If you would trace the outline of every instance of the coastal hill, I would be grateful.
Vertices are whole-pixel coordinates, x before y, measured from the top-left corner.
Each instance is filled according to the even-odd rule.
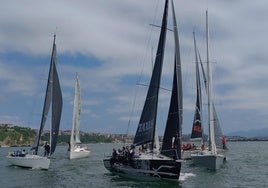
[[[33,143],[37,133],[38,133],[38,130],[29,128],[30,127],[23,127],[15,125],[9,124],[0,124],[0,146],[31,146]],[[88,133],[80,131],[80,138],[82,143],[114,143],[127,142],[132,142],[132,137],[124,134],[114,134],[92,133]],[[69,130],[59,130],[58,144],[66,144],[68,143],[70,139],[71,131]],[[41,136],[41,140],[39,144],[42,145],[43,143],[44,142],[49,140],[49,136],[50,132],[45,130]]]
[[[0,124],[0,146],[4,147],[13,146],[31,146],[34,141],[36,135],[38,130],[27,127],[23,127],[15,125],[9,124]],[[84,143],[133,143],[133,135],[120,134],[90,133],[80,131],[81,138],[81,142]],[[268,136],[260,136],[251,134],[251,137],[243,136],[237,134],[226,135],[227,141],[264,141],[268,140]],[[66,144],[70,141],[71,130],[59,130],[58,144]],[[50,132],[45,130],[41,137],[40,145],[49,140],[49,136]],[[190,138],[190,135],[182,135],[182,142],[188,142]],[[162,140],[162,138],[160,135],[159,139]],[[267,133],[268,131],[261,131]]]

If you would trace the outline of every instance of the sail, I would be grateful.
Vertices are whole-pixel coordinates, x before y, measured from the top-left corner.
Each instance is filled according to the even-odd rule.
[[[220,124],[216,110],[214,103],[213,101],[212,103],[213,109],[214,125],[215,137],[216,147],[218,148],[222,148],[222,144],[221,140],[223,136],[223,135]],[[201,66],[202,73],[204,81],[204,84],[207,92],[207,81],[205,72],[201,58],[199,53],[198,52],[199,58],[199,59]]]
[[[175,13],[173,1],[172,2],[173,25],[175,45],[174,75],[173,76],[173,82],[172,91],[169,110],[168,115],[168,117],[164,134],[161,152],[164,155],[172,158],[176,157],[176,159],[181,158],[181,138],[182,116],[182,111],[183,107],[182,96],[182,88],[181,69],[180,50],[179,45],[179,41],[178,32]],[[176,143],[175,142],[176,147],[175,148],[173,144],[172,146],[172,141],[173,137],[175,139]],[[176,155],[175,157],[173,152],[171,152],[172,149],[176,149]]]
[[[165,9],[163,14],[161,31],[156,55],[155,62],[149,87],[144,105],[142,112],[137,130],[135,136],[133,144],[136,145],[141,145],[150,142],[152,142],[151,146],[153,149],[154,142],[155,130],[157,111],[158,101],[159,89],[161,78],[162,69],[164,54],[165,43],[166,37],[167,17],[168,13],[168,0],[166,0],[165,5]]]
[[[59,131],[60,123],[62,108],[62,93],[61,91],[59,79],[56,66],[57,61],[56,48],[55,40],[54,42],[53,51],[51,61],[51,63],[53,67],[53,79],[52,84],[53,82],[52,95],[52,109],[51,114],[52,112],[51,129],[51,137],[50,144],[51,142],[50,151],[50,155],[54,153],[56,146],[58,135]]]
[[[198,61],[197,49],[195,37],[194,33],[193,32],[194,38],[194,46],[195,52],[196,70],[196,99],[195,112],[193,122],[192,130],[191,135],[191,139],[196,140],[196,139],[200,139],[201,140],[203,135],[202,126],[202,101],[201,88],[200,77]]]
[[[80,138],[80,117],[81,109],[80,86],[78,78],[78,76],[76,76],[75,85],[75,94],[74,99],[73,116],[73,122],[71,136],[71,146],[75,145],[77,143],[81,143]]]
[[[78,79],[78,75],[77,77],[76,82],[77,91],[76,96],[77,94],[77,107],[76,111],[77,109],[76,116],[76,129],[75,131],[76,135],[75,139],[76,137],[76,143],[81,143],[80,138],[80,122],[81,106],[81,97],[80,84]]]
[[[215,140],[216,146],[217,148],[221,148],[222,150],[222,139],[223,135],[220,125],[218,117],[216,111],[214,104],[213,102],[213,110],[214,116],[213,114],[214,120],[214,128]]]
[[[52,98],[52,87],[53,79],[52,81],[53,71],[53,66],[52,62],[54,51],[55,39],[54,37],[53,46],[52,55],[51,60],[49,72],[47,84],[45,99],[44,103],[43,108],[42,116],[39,130],[31,149],[32,151],[34,148],[35,152],[33,153],[37,154],[38,152],[39,140],[40,142],[41,135],[43,131],[46,121],[51,104]]]
[[[31,149],[35,150],[34,154],[38,154],[38,147],[42,132],[43,131],[51,104],[52,102],[52,112],[51,129],[50,133],[51,137],[50,143],[51,147],[50,151],[50,155],[55,151],[58,134],[62,108],[62,95],[60,87],[58,75],[56,67],[56,46],[55,41],[56,37],[54,34],[54,37],[52,53],[49,72],[46,91],[45,99],[43,109],[40,127],[39,131],[36,137]]]

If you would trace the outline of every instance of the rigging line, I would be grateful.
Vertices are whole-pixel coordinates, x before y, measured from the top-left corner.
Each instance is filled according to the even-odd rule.
[[[151,26],[159,28],[163,28],[161,26],[153,24],[148,24]],[[168,28],[165,29],[172,32],[173,32],[173,30]]]
[[[137,84],[138,83],[141,81],[144,70],[145,63],[146,57],[148,53],[149,44],[152,42],[153,36],[152,36],[154,32],[153,33],[153,29],[152,26],[148,34],[146,34],[150,36],[149,37],[145,37],[148,39],[146,43],[147,43],[146,46],[145,53],[143,57],[142,64],[142,66],[140,74],[137,80]],[[159,9],[159,1],[161,0],[158,0],[156,4],[156,7],[154,9],[154,14],[152,19],[154,24],[156,21],[156,17],[158,16],[156,16],[158,12],[157,10]]]
[[[128,135],[130,126],[131,120],[133,116],[135,106],[138,92],[138,89],[135,89],[134,101],[133,99],[133,101],[131,110],[128,122],[128,127],[127,128],[126,135]],[[125,146],[125,139],[123,139],[124,144]]]
[[[163,88],[164,87],[159,87],[159,89],[171,92],[171,89]],[[148,87],[150,85],[139,83],[136,84],[140,86],[144,86]]]

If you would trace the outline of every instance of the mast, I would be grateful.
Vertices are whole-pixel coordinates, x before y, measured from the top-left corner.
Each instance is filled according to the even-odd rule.
[[[52,76],[53,66],[52,66],[54,50],[55,46],[55,43],[56,35],[54,35],[53,45],[51,58],[49,72],[47,83],[47,85],[45,97],[42,114],[41,123],[40,121],[40,126],[37,137],[36,137],[34,142],[31,148],[31,150],[35,149],[34,153],[37,154],[38,154],[38,149],[39,143],[46,121],[51,104],[52,96]]]
[[[208,17],[208,11],[206,11],[206,40],[207,58],[207,84],[208,102],[208,113],[209,131],[209,150],[215,152],[216,152],[215,140],[214,133],[214,124],[213,111],[212,94],[212,71],[210,66],[209,55],[209,34]]]
[[[51,84],[52,84],[51,91],[53,97],[53,83],[54,85],[53,81],[54,82],[53,78],[54,68],[53,63],[54,65],[54,58],[57,58],[53,56],[55,56],[56,49],[56,45],[55,41],[56,39],[56,35],[54,35],[53,46],[51,58],[51,71],[49,75],[49,79]],[[51,125],[50,132],[50,146],[49,157],[51,154],[52,138],[53,120],[53,112],[51,109],[51,123],[50,127]]]
[[[181,63],[180,54],[179,39],[177,25],[175,12],[174,7],[173,0],[172,1],[172,6],[173,24],[173,28],[175,47],[174,68],[173,83],[169,109],[167,121],[161,150],[161,154],[162,154],[168,157],[179,159],[181,159],[181,138],[182,116],[183,103],[182,98],[182,90],[181,67]],[[175,142],[173,146],[172,145],[173,137]],[[175,155],[177,156],[174,156],[174,149],[175,151]]]

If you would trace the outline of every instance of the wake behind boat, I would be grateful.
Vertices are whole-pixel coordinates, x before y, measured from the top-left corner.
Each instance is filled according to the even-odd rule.
[[[72,129],[69,146],[68,150],[69,152],[69,158],[72,159],[88,157],[90,154],[90,149],[81,145],[80,136],[80,122],[81,104],[81,98],[80,85],[79,80],[77,75],[76,74],[75,89],[74,105],[73,110],[73,122]]]
[[[175,45],[175,59],[174,61],[172,90],[168,115],[163,140],[162,146],[160,151],[154,151],[156,128],[158,98],[161,79],[161,75],[163,62],[166,37],[168,12],[168,7],[169,1],[165,0],[165,4],[159,41],[152,74],[145,102],[135,136],[133,144],[131,147],[130,155],[122,156],[116,152],[112,157],[108,157],[103,160],[106,169],[122,176],[141,179],[160,178],[178,181],[180,175],[181,165],[181,136],[182,114],[182,91],[181,70],[181,66],[178,34],[174,6],[172,0],[173,30]],[[135,156],[135,147],[139,147],[140,153]],[[145,144],[147,147],[148,151],[144,151]]]
[[[56,45],[55,41],[56,39],[56,35],[54,35],[53,47],[48,78],[46,93],[41,122],[39,131],[37,136],[32,146],[31,150],[34,150],[33,154],[29,154],[19,151],[11,153],[7,156],[8,161],[13,165],[23,167],[31,168],[49,169],[50,163],[50,156],[55,152],[58,135],[60,123],[62,108],[62,96],[56,65],[57,58],[56,57]],[[47,143],[45,146],[46,151],[44,156],[38,154],[38,148],[40,140],[46,121],[50,107],[51,107],[51,117],[50,142],[50,147]]]

